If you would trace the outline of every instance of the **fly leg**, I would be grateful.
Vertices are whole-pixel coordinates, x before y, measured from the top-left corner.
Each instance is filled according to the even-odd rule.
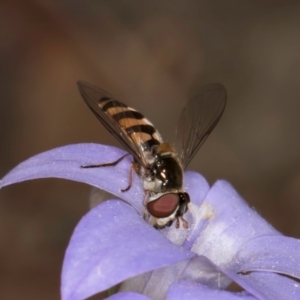
[[[128,153],[113,162],[106,163],[94,165],[91,165],[81,166],[81,168],[97,168],[104,167],[115,166],[120,162],[127,156],[130,154]],[[131,164],[129,178],[129,184],[127,188],[123,189],[121,189],[121,192],[125,192],[129,190],[131,188],[132,184],[133,174],[133,170],[137,171],[138,169],[137,163],[133,162]]]
[[[181,220],[183,228],[187,229],[188,227],[188,223],[182,216],[178,216],[177,218],[176,216],[176,222],[175,227],[178,229],[180,226],[180,220]]]
[[[125,192],[129,190],[130,189],[132,185],[133,175],[133,170],[138,173],[138,164],[136,162],[132,162],[130,167],[129,182],[129,186],[128,184],[127,188],[123,189],[121,189],[121,192]]]
[[[100,164],[94,165],[79,166],[81,167],[79,168],[95,168],[104,167],[115,166],[120,162],[127,156],[130,154],[128,153],[124,155],[117,160],[113,162]]]

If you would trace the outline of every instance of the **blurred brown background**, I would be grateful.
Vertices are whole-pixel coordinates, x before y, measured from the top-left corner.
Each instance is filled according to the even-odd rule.
[[[0,178],[20,162],[33,155],[52,148],[72,143],[95,142],[118,145],[88,109],[81,98],[76,86],[76,80],[82,79],[101,87],[122,101],[146,114],[168,141],[173,141],[176,121],[188,94],[197,87],[212,82],[222,82],[228,90],[228,106],[219,124],[189,168],[199,171],[212,183],[220,177],[230,181],[244,198],[263,216],[286,235],[300,237],[300,116],[300,1],[242,1],[238,0],[138,1],[119,0],[101,1],[2,0],[0,4],[0,85],[1,89],[0,116],[1,145]],[[59,299],[60,272],[65,248],[75,225],[88,208],[89,187],[78,183],[52,179],[27,182],[5,188],[0,193],[0,299]]]

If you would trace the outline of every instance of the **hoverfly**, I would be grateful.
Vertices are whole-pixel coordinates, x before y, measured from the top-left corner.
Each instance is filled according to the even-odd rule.
[[[170,144],[164,142],[161,136],[152,123],[136,110],[118,101],[105,91],[86,82],[79,81],[78,86],[81,94],[86,103],[108,131],[119,141],[128,152],[116,161],[98,165],[81,166],[86,168],[115,166],[128,155],[133,155],[130,171],[128,188],[120,191],[125,192],[130,189],[134,170],[142,180],[145,193],[144,205],[145,209],[144,218],[156,228],[163,228],[172,224],[176,219],[176,228],[179,228],[181,220],[183,228],[188,228],[188,223],[183,217],[184,213],[188,210],[189,196],[183,188],[183,172],[220,119],[225,108],[227,95],[225,89],[221,84],[215,83],[204,86],[195,97],[191,98],[184,107],[180,116],[177,133],[182,145],[181,153],[178,155]]]

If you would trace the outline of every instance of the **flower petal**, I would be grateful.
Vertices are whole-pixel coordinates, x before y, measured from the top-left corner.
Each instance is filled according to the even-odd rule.
[[[194,228],[193,236],[198,229],[198,237],[191,249],[193,251],[200,255],[204,255],[209,259],[225,274],[230,278],[234,280],[249,292],[259,298],[266,299],[300,299],[299,288],[299,284],[292,279],[271,272],[279,272],[291,276],[298,277],[300,260],[299,253],[299,241],[294,239],[285,238],[254,211],[250,208],[231,186],[231,185],[224,181],[218,181],[211,189],[200,207],[198,212],[194,213],[195,223],[200,224]],[[265,270],[270,272],[254,272],[247,274],[236,274],[239,272],[249,272],[254,270]],[[278,291],[281,285],[284,286],[285,294]],[[185,244],[189,242],[188,239]]]
[[[208,183],[205,178],[201,175],[199,173],[195,172],[187,171],[189,172],[185,172],[184,181],[184,187],[189,194],[192,202],[196,205],[200,206],[204,200],[206,195],[209,191],[210,187]]]
[[[123,282],[120,287],[119,291],[134,291],[146,295],[152,299],[159,300],[166,299],[166,295],[171,285],[175,282],[182,280],[202,284],[213,289],[219,289],[226,288],[232,281],[232,280],[219,271],[217,267],[206,258],[202,256],[197,256],[187,261],[182,261],[178,263],[143,274],[130,279]]]
[[[134,209],[134,208],[119,200],[109,200],[92,209],[80,222],[76,228],[66,252],[62,275],[62,299],[67,300],[75,300],[84,299],[94,294],[107,289],[126,279],[155,269],[164,267],[190,258],[194,256],[192,253],[171,243],[158,231],[146,223],[143,219]]]
[[[214,265],[210,260],[203,256],[197,256],[191,259],[190,259],[188,263],[182,273],[180,279],[187,281],[191,281],[195,283],[203,284],[208,287],[214,289],[224,289],[228,287],[232,281],[230,278],[225,275],[219,270],[218,266]]]
[[[109,167],[82,169],[80,166],[92,165],[111,162],[114,162],[127,152],[115,147],[98,144],[89,143],[87,144],[77,144],[64,146],[47,151],[34,156],[21,163],[0,180],[0,188],[11,184],[33,179],[44,178],[59,178],[82,182],[106,191],[123,199],[132,205],[142,214],[144,209],[143,205],[144,193],[140,178],[134,171],[133,175],[133,181],[132,186],[129,191],[123,193],[121,190],[127,187],[129,183],[130,164],[133,160],[131,156],[127,157],[115,166]],[[194,172],[188,172],[185,176],[185,186],[191,195],[191,199],[197,204],[200,204],[209,189],[208,183],[201,175]]]
[[[107,300],[151,300],[151,299],[143,295],[137,293],[129,292],[122,292],[113,295],[107,298],[104,299]]]
[[[265,236],[252,240],[251,240],[242,247],[235,259],[239,262],[237,266],[238,267],[237,272],[264,271],[276,272],[300,279],[300,240],[283,236]]]
[[[178,282],[173,284],[169,290],[167,296],[167,300],[197,300],[201,299],[210,300],[236,300],[240,299],[251,300],[256,300],[256,298],[246,292],[236,293],[231,292],[227,291],[223,291],[214,289],[211,289],[206,286],[189,282]]]
[[[202,222],[207,222],[204,227],[200,225],[198,233],[198,237],[192,248],[192,251],[205,256],[222,269],[223,268],[231,269],[235,262],[234,257],[244,244],[250,240],[262,236],[269,235],[277,236],[281,234],[277,231],[248,206],[227,181],[218,181],[213,185],[199,209],[199,211],[195,218],[200,218]],[[247,256],[249,260],[251,258]]]
[[[229,276],[236,282],[250,293],[259,299],[272,300],[300,300],[300,284],[296,281],[284,276],[279,275],[274,273],[266,272],[252,272],[248,274],[239,274],[233,273]]]
[[[122,150],[116,147],[92,144],[78,144],[61,147],[44,152],[30,158],[20,164],[8,173],[0,182],[0,188],[10,184],[32,179],[53,177],[67,179],[82,182],[99,188],[107,191],[125,200],[136,208],[142,215],[143,207],[144,192],[141,183],[140,178],[134,173],[133,180],[133,184],[129,191],[123,193],[119,190],[126,188],[129,182],[130,163],[134,160],[130,156],[123,159],[118,165],[113,167],[91,168],[84,169],[79,166],[86,165],[92,165],[111,162],[115,161],[126,153]]]

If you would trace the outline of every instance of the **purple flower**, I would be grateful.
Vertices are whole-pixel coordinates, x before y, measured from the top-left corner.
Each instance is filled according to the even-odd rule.
[[[113,161],[123,155],[124,151],[113,147],[94,144],[77,144],[54,149],[33,157],[22,163],[5,176],[0,183],[0,188],[13,183],[38,178],[55,177],[69,179],[86,183],[114,194],[121,200],[108,200],[93,208],[78,224],[70,241],[63,264],[61,291],[63,300],[76,300],[83,299],[121,283],[118,293],[108,299],[127,299],[188,299],[273,299],[300,299],[300,250],[300,240],[283,236],[264,220],[244,202],[230,184],[224,181],[218,181],[210,188],[205,179],[197,173],[189,172],[185,174],[185,186],[191,198],[191,204],[185,217],[189,224],[189,229],[171,227],[157,230],[146,223],[142,217],[144,192],[139,178],[135,173],[132,188],[126,193],[119,192],[128,185],[130,156],[114,167],[87,169],[81,169],[79,166]],[[245,290],[239,294],[225,290],[233,280]]]

